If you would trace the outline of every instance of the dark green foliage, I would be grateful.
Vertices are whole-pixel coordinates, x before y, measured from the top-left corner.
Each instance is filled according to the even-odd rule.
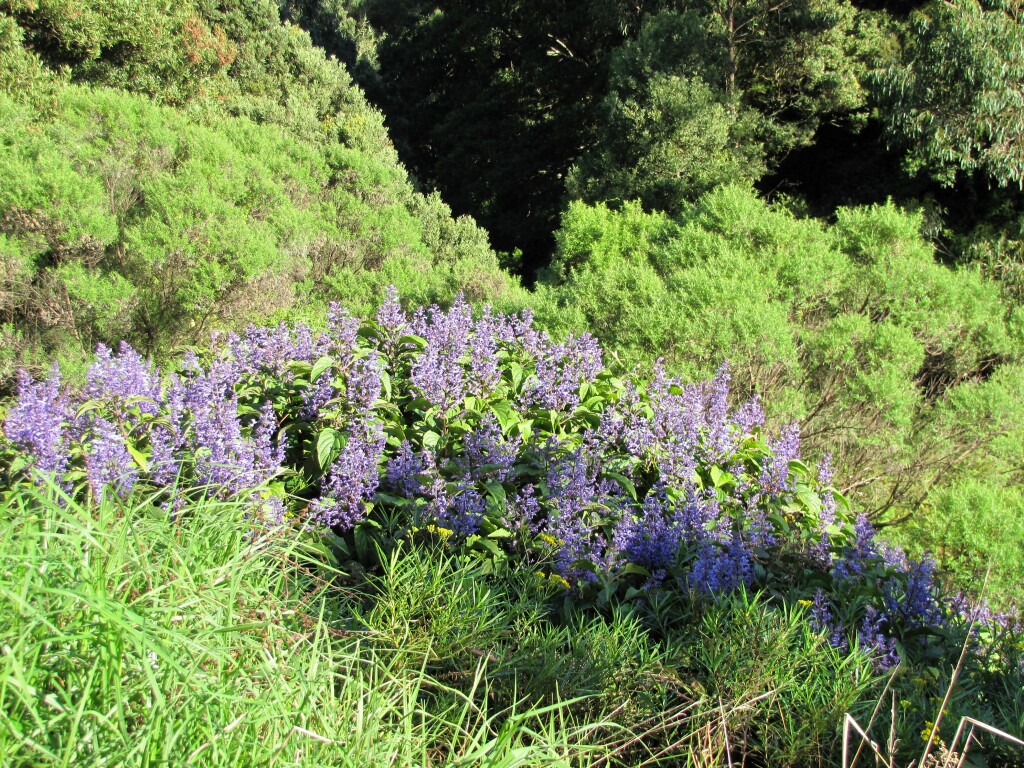
[[[459,212],[472,212],[488,227],[500,248],[523,247],[525,273],[533,273],[546,257],[566,174],[578,160],[568,193],[592,200],[641,196],[647,204],[676,209],[682,196],[692,199],[718,182],[760,176],[766,154],[771,165],[793,148],[809,143],[819,123],[849,119],[863,108],[862,78],[881,45],[876,20],[840,0],[794,0],[768,5],[731,0],[683,5],[653,1],[630,6],[597,0],[582,4],[519,2],[513,3],[437,4],[377,1],[359,7],[383,34],[378,47],[380,80],[373,78],[373,97],[386,111],[404,157],[422,181],[441,190]]]
[[[725,99],[723,94],[714,92],[702,79],[659,75],[649,81],[636,93],[612,93],[605,101],[606,114],[596,145],[570,173],[567,186],[571,197],[590,201],[639,199],[649,209],[677,212],[686,202],[723,183],[757,180],[764,168],[760,144],[750,137],[756,125],[755,113]]]
[[[457,213],[472,213],[489,230],[497,247],[508,252],[519,246],[532,262],[523,267],[529,274],[547,253],[561,200],[564,174],[592,133],[594,106],[603,94],[607,52],[621,39],[618,9],[608,2],[486,2],[475,3],[367,2],[369,18],[386,34],[379,48],[380,84],[373,94],[389,116],[389,125],[405,159],[422,183],[440,190]]]
[[[899,60],[875,78],[875,92],[882,118],[892,140],[908,147],[908,165],[914,170],[923,169],[944,185],[951,186],[961,177],[978,172],[1000,185],[1020,185],[1024,179],[1024,157],[1021,153],[1024,112],[1020,85],[1024,79],[1024,36],[1019,23],[1020,6],[1013,2],[980,3],[975,0],[932,3],[911,15],[907,43]]]
[[[177,3],[172,7],[154,0],[127,2],[123,0],[40,0],[5,0],[0,5],[0,13],[13,17],[24,32],[24,42],[51,70],[67,70],[73,80],[103,84],[156,96],[171,103],[179,103],[195,96],[205,81],[219,72],[233,59],[236,49],[220,29],[212,27],[197,14],[192,3]]]
[[[863,106],[864,95],[860,82],[875,43],[876,27],[868,15],[859,16],[851,4],[834,0],[788,0],[772,4],[732,0],[709,0],[690,4],[662,3],[662,12],[645,17],[636,37],[617,51],[613,72],[638,87],[660,74],[700,78],[727,100],[740,102],[758,116],[758,132],[773,159],[810,140],[820,120],[841,119]],[[610,86],[613,91],[622,86],[613,79]]]

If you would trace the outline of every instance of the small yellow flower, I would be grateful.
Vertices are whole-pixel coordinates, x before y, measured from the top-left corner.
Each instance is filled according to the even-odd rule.
[[[930,721],[925,721],[925,728],[921,731],[921,735],[922,741],[927,742],[931,738],[933,731],[934,727],[934,723]]]
[[[571,585],[562,576],[552,573],[548,578],[551,582],[565,589],[569,589]]]

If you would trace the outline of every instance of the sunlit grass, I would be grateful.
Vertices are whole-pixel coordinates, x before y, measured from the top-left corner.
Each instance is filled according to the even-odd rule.
[[[252,534],[243,505],[213,501],[190,503],[175,522],[145,501],[130,506],[114,501],[88,507],[57,498],[58,492],[25,492],[10,497],[0,508],[0,764],[7,766],[195,765],[260,766],[278,764],[318,766],[431,765],[569,765],[590,751],[582,746],[585,732],[569,721],[562,705],[488,712],[486,696],[473,695],[486,687],[483,662],[468,670],[470,684],[464,693],[427,673],[429,645],[387,646],[374,631],[339,630],[339,591],[322,589],[304,562],[301,540],[292,535]]]

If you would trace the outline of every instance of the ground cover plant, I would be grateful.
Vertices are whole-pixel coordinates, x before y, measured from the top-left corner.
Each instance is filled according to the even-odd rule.
[[[212,499],[185,504],[174,520],[143,496],[125,504],[115,496],[95,504],[79,504],[51,486],[6,497],[0,504],[0,644],[0,760],[6,766],[196,765],[267,766],[285,763],[304,766],[465,765],[570,765],[595,752],[592,728],[577,726],[564,705],[500,712],[485,696],[469,697],[425,669],[423,647],[394,647],[382,633],[340,631],[335,615],[346,610],[341,591],[324,588],[322,565],[309,558],[298,538],[265,531],[255,535],[246,522],[249,505]]]
[[[1013,730],[1021,724],[1019,631],[1008,618],[978,617],[965,601],[943,593],[931,560],[914,560],[878,541],[869,522],[833,489],[827,463],[814,467],[800,460],[797,426],[770,435],[759,402],[731,403],[727,367],[705,383],[684,384],[657,367],[646,377],[617,377],[604,369],[600,347],[588,335],[555,342],[523,315],[476,314],[465,302],[404,312],[393,292],[374,318],[360,322],[336,308],[322,329],[280,326],[220,337],[207,352],[190,354],[166,377],[129,347],[101,349],[80,392],[62,388],[58,371],[40,381],[23,374],[3,424],[5,486],[50,482],[83,504],[104,504],[145,495],[173,521],[192,505],[242,499],[248,536],[281,529],[304,538],[360,588],[390,595],[409,548],[458,554],[477,569],[473,577],[507,584],[510,572],[555,588],[539,623],[552,631],[540,647],[572,645],[572,622],[605,619],[620,629],[605,639],[643,669],[666,668],[660,683],[626,694],[616,716],[637,729],[653,711],[684,711],[688,702],[718,699],[746,754],[801,764],[832,753],[843,712],[862,703],[874,675],[898,669],[908,704],[895,714],[902,741],[911,750],[964,640],[974,645],[964,687],[949,705],[955,711],[989,716]],[[451,633],[414,631],[386,599],[351,626],[399,627],[396,645],[466,647],[489,657],[487,621],[475,625],[488,595],[462,581],[469,623]],[[695,744],[662,727],[631,745],[652,755]],[[548,654],[529,655],[530,644],[518,635],[515,650],[543,670]],[[539,673],[514,685],[551,693]],[[426,618],[436,614],[427,601],[406,608]],[[798,671],[816,666],[830,671],[821,678]]]

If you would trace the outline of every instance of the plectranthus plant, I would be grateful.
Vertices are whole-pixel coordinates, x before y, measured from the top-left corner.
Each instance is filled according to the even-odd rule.
[[[533,325],[530,315],[477,314],[460,298],[447,310],[433,306],[405,312],[392,290],[374,318],[360,321],[332,308],[324,327],[250,328],[245,334],[216,337],[207,352],[187,355],[173,370],[161,371],[130,348],[99,348],[83,389],[63,388],[58,370],[38,382],[22,375],[17,398],[6,407],[3,469],[7,483],[54,483],[67,494],[100,499],[106,495],[150,494],[172,515],[189,495],[248,499],[252,524],[317,531],[347,558],[371,560],[392,541],[430,533],[488,562],[545,571],[579,599],[601,607],[616,601],[651,604],[667,593],[698,601],[738,589],[764,589],[782,599],[803,601],[822,636],[841,649],[857,643],[874,651],[879,667],[893,667],[902,657],[927,655],[930,643],[954,617],[940,605],[931,562],[915,562],[878,542],[870,525],[833,489],[827,460],[816,468],[801,460],[797,425],[770,434],[758,401],[733,402],[726,365],[710,381],[685,384],[657,365],[644,376],[615,376],[605,368],[599,344],[588,335],[555,341]]]

